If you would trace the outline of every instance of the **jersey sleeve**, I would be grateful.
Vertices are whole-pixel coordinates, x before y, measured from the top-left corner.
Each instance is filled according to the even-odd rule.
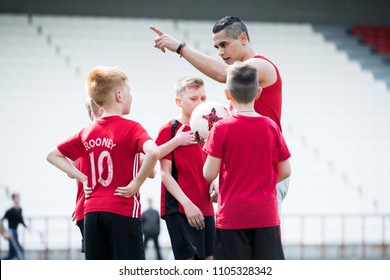
[[[133,139],[135,139],[135,152],[138,153],[143,152],[143,146],[145,142],[152,139],[151,137],[146,130],[141,124],[137,123],[136,123],[134,131],[133,130],[134,135]]]
[[[160,146],[171,140],[172,136],[171,131],[171,122],[168,123],[161,127],[157,137],[156,142],[157,146]],[[172,153],[168,153],[163,159],[172,160]]]
[[[84,157],[84,149],[81,138],[81,132],[80,132],[75,135],[71,137],[57,145],[58,150],[66,157],[74,161],[81,157]]]

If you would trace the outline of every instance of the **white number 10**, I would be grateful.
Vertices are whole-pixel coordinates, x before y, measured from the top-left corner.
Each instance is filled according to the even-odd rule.
[[[90,153],[90,157],[92,176],[92,188],[96,187],[95,186],[98,181],[102,186],[106,187],[107,186],[112,182],[113,176],[113,166],[111,157],[108,151],[104,151],[102,152],[101,152],[98,158],[97,170],[98,174],[98,179],[96,175],[96,170],[94,158],[94,152]],[[103,163],[106,157],[107,161],[107,165],[108,171],[107,178],[105,179],[102,178],[103,168]]]

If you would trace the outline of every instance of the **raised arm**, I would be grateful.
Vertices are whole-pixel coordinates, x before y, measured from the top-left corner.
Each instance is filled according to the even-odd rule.
[[[219,82],[224,83],[226,82],[227,70],[228,66],[224,63],[212,57],[206,55],[196,50],[190,46],[186,44],[181,50],[180,55],[188,61],[192,65],[201,72],[207,76]],[[154,31],[158,36],[154,40],[154,47],[159,49],[165,53],[165,48],[173,52],[177,51],[180,44],[178,40],[154,26],[150,26],[150,29]]]

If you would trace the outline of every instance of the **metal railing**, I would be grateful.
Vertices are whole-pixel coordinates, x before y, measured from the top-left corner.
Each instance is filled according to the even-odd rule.
[[[285,214],[282,218],[282,238],[286,259],[390,259],[390,214]],[[20,228],[19,239],[26,252],[28,259],[78,259],[83,258],[80,249],[81,236],[79,230],[68,216],[36,216],[25,218],[29,229]],[[0,243],[0,249],[3,256],[8,249],[8,242],[1,238]],[[160,243],[169,244],[169,241]]]
[[[289,254],[295,259],[390,259],[390,214],[288,214],[283,216],[281,225],[283,242],[287,256]],[[294,254],[290,251],[295,248]]]

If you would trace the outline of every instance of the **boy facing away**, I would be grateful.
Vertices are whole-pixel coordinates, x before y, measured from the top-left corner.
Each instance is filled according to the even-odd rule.
[[[85,197],[83,185],[81,182],[76,180],[77,184],[76,205],[74,212],[72,216],[73,220],[75,220],[76,224],[80,231],[82,239],[81,244],[81,252],[83,253],[85,252],[84,245],[84,211]],[[87,110],[89,118],[92,122],[101,117],[103,111],[89,96],[85,102],[85,106]],[[83,158],[79,158],[76,163],[74,162],[75,167],[79,169],[82,173],[86,174],[88,171],[88,159]]]
[[[218,208],[216,216],[216,235],[214,255],[215,259],[284,259],[284,255],[281,242],[276,187],[276,183],[288,177],[291,173],[289,160],[290,154],[277,123],[255,112],[254,103],[261,93],[259,85],[257,71],[254,67],[240,63],[235,63],[228,71],[226,95],[232,103],[235,113],[231,116],[216,123],[212,129],[203,149],[208,155],[203,170],[204,176],[210,183],[219,175],[219,187]]]
[[[109,259],[145,259],[142,234],[140,200],[139,189],[153,169],[159,157],[158,148],[146,131],[139,123],[124,118],[121,116],[129,114],[132,100],[127,76],[120,68],[100,66],[93,69],[89,74],[86,81],[86,89],[88,94],[103,110],[103,116],[53,149],[47,156],[47,160],[65,173],[83,183],[85,192],[85,206],[84,229],[85,253],[86,259],[104,260]],[[81,157],[88,159],[89,163],[88,173],[85,175],[72,165],[69,160],[74,161]],[[139,164],[139,153],[144,153],[145,157],[142,165]]]
[[[163,152],[163,147],[178,133],[187,133],[190,129],[189,123],[192,112],[197,105],[206,100],[206,96],[203,81],[198,77],[186,76],[179,79],[176,83],[176,103],[181,110],[178,116],[161,127],[156,142],[159,146],[161,158],[160,160],[162,184],[161,189],[161,216],[166,222],[175,259],[212,259],[214,234],[215,228],[214,211],[209,192],[210,185],[203,176],[202,170],[206,155],[202,152],[202,146],[198,144],[177,147],[170,153]]]

